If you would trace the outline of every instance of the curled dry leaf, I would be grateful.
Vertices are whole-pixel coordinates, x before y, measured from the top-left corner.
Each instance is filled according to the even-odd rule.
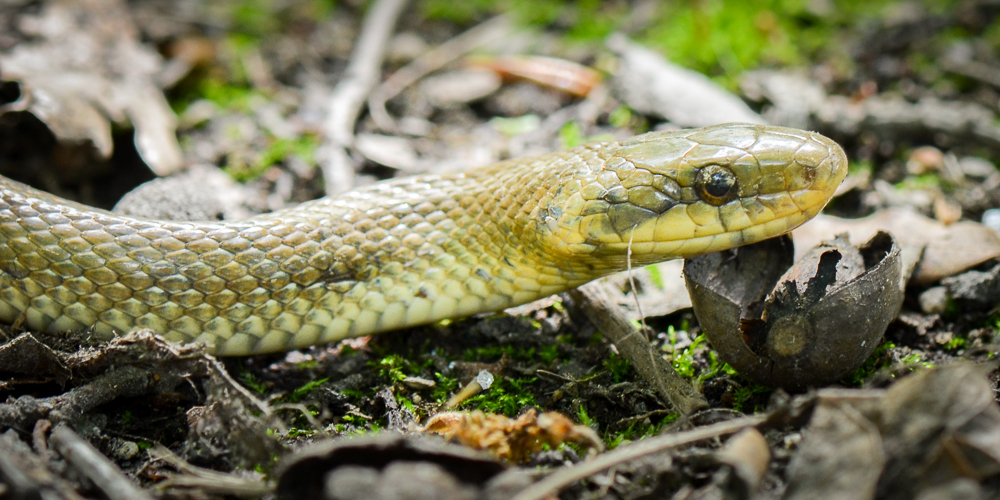
[[[881,404],[878,422],[886,451],[893,458],[888,462],[879,485],[879,498],[893,499],[916,498],[921,490],[965,477],[979,481],[1000,474],[1000,409],[994,400],[995,394],[991,382],[985,377],[986,369],[970,363],[957,363],[917,373],[898,382],[887,390]]]
[[[45,3],[39,16],[23,18],[21,30],[34,36],[33,41],[18,44],[10,52],[0,54],[0,80],[19,82],[22,94],[19,100],[0,108],[0,112],[27,110],[44,122],[61,142],[90,142],[99,156],[106,159],[112,154],[112,123],[122,125],[130,123],[135,129],[135,144],[144,161],[160,176],[178,169],[184,161],[175,135],[176,119],[161,91],[154,82],[163,63],[157,53],[139,43],[137,32],[123,3],[117,0],[57,0]]]
[[[835,400],[821,400],[811,417],[808,433],[800,448],[789,463],[788,476],[788,489],[784,498],[789,500],[822,499],[830,498],[873,499],[880,474],[886,460],[881,438],[877,426],[849,404]]]
[[[588,427],[574,424],[570,419],[557,412],[546,412],[539,415],[533,408],[516,419],[511,419],[503,415],[487,414],[477,410],[469,413],[457,412],[445,412],[437,414],[428,421],[422,431],[441,435],[449,439],[453,438],[472,448],[486,450],[505,460],[516,463],[523,463],[533,454],[543,450],[544,445],[554,448],[566,442],[571,442],[592,450],[602,451],[603,443],[593,430]]]
[[[756,383],[796,390],[832,382],[861,365],[878,344],[889,323],[896,317],[903,300],[902,265],[899,249],[889,234],[879,233],[861,248],[854,248],[843,237],[815,248],[789,270],[794,250],[788,237],[769,240],[750,246],[689,259],[685,264],[685,274],[695,313],[710,342],[722,359]]]
[[[850,241],[857,243],[866,240],[879,231],[890,232],[902,248],[905,260],[913,259],[914,268],[908,280],[917,284],[928,284],[969,269],[990,259],[1000,257],[1000,233],[981,224],[969,221],[962,221],[946,225],[908,209],[895,208],[883,210],[862,219],[845,219],[821,214],[792,233],[799,248],[808,249],[836,234],[847,233]],[[911,263],[906,262],[903,269],[909,269]]]
[[[822,389],[813,396],[816,402],[804,439],[792,458],[787,471],[788,488],[783,499],[831,499],[835,498],[900,500],[918,498],[989,498],[980,482],[991,483],[1000,471],[1000,409],[994,400],[994,392],[984,368],[970,363],[958,363],[920,371],[904,378],[885,390],[866,390]],[[945,485],[961,485],[964,496],[939,496]]]
[[[769,467],[771,460],[770,448],[764,436],[755,428],[751,427],[740,432],[729,439],[723,449],[716,453],[716,459],[720,462],[728,465],[732,468],[748,495],[757,490]]]
[[[552,57],[520,55],[516,56],[480,57],[471,57],[466,59],[466,64],[473,67],[487,68],[495,72],[505,79],[513,80],[517,79],[526,80],[580,97],[586,97],[594,87],[602,81],[601,74],[595,70],[574,62]]]

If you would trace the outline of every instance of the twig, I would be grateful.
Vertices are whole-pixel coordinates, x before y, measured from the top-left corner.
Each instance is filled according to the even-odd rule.
[[[446,65],[471,51],[508,35],[511,29],[511,23],[506,16],[501,15],[493,18],[470,29],[458,36],[425,53],[406,66],[398,70],[372,92],[368,100],[369,113],[376,125],[382,130],[391,132],[396,130],[396,124],[385,108],[385,104],[407,87],[428,74]]]
[[[328,114],[324,126],[325,142],[323,146],[321,167],[323,171],[326,193],[330,195],[352,188],[354,181],[355,169],[347,150],[353,143],[355,123],[368,94],[378,81],[388,41],[397,20],[408,0],[378,0],[366,15],[360,34],[343,77],[331,93],[328,105]]]
[[[53,431],[50,438],[51,445],[74,469],[86,477],[111,500],[152,500],[152,496],[137,486],[112,462],[89,443],[74,432],[68,425],[60,424]]]
[[[693,387],[690,381],[683,379],[668,362],[658,355],[646,338],[638,333],[616,304],[612,302],[602,288],[602,282],[593,282],[569,292],[582,311],[604,336],[613,342],[623,356],[631,362],[639,375],[666,401],[680,412],[686,415],[708,406],[707,400]]]
[[[663,435],[642,440],[613,450],[588,461],[582,462],[572,467],[561,469],[526,488],[510,500],[541,500],[554,495],[562,488],[572,483],[620,464],[648,455],[706,439],[732,434],[745,428],[758,425],[766,420],[766,415],[755,415],[718,423],[675,434]]]
[[[3,498],[45,499],[56,498],[63,500],[83,500],[83,497],[76,493],[73,486],[65,479],[55,474],[49,467],[52,463],[51,459],[35,453],[19,438],[16,431],[10,430],[0,435],[0,475],[4,486]],[[48,450],[47,445],[42,444],[43,449]]]
[[[163,382],[156,380],[160,377],[150,371],[130,366],[126,366],[119,368],[114,368],[95,378],[86,385],[75,388],[60,395],[39,399],[26,395],[0,405],[0,425],[6,427],[25,428],[33,426],[38,419],[47,418],[55,422],[71,421],[94,408],[118,398],[138,396],[149,392]]]
[[[168,478],[156,485],[156,489],[161,492],[184,490],[197,490],[203,493],[216,493],[221,495],[257,498],[274,493],[275,486],[272,482],[262,479],[251,479],[234,474],[229,474],[199,467],[192,465],[161,444],[157,444],[148,452],[152,461],[161,461],[174,467],[178,470],[178,474],[167,473]]]
[[[939,63],[945,70],[965,76],[993,86],[1000,89],[1000,70],[991,65],[977,61],[968,60],[968,61],[957,60],[946,57],[941,59]]]

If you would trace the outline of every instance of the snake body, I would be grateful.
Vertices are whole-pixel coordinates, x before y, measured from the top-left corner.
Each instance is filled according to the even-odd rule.
[[[0,177],[0,320],[55,335],[88,329],[103,339],[147,327],[177,342],[204,342],[218,355],[241,355],[279,351],[510,307],[562,291],[633,266],[725,249],[784,234],[821,211],[846,173],[846,158],[837,143],[817,134],[783,128],[730,124],[701,129],[647,133],[622,142],[599,143],[461,172],[390,180],[240,222],[161,222],[124,217],[68,201]]]

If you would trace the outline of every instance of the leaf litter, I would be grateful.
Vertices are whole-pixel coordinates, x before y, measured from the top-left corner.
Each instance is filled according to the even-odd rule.
[[[54,426],[64,421],[146,487],[174,475],[159,494],[221,494],[239,485],[269,488],[310,483],[331,499],[397,484],[433,496],[511,498],[550,471],[570,472],[574,478],[542,492],[569,498],[845,497],[899,498],[990,497],[996,493],[995,402],[983,375],[995,350],[996,235],[976,218],[1000,202],[988,152],[997,149],[990,84],[967,63],[996,60],[990,49],[965,50],[949,69],[974,80],[955,86],[916,64],[914,54],[938,50],[919,43],[950,24],[977,35],[980,19],[994,19],[985,3],[972,2],[942,16],[911,2],[873,23],[898,36],[883,38],[878,29],[855,36],[856,66],[845,70],[834,54],[793,79],[782,73],[752,90],[744,74],[743,97],[769,121],[818,130],[840,139],[855,160],[853,187],[840,193],[830,212],[853,219],[826,226],[817,243],[845,231],[858,244],[881,228],[895,236],[913,273],[902,312],[867,362],[838,384],[871,389],[824,389],[795,397],[757,385],[728,365],[709,347],[701,323],[678,295],[678,275],[666,280],[656,270],[636,269],[637,277],[609,279],[611,302],[627,306],[622,324],[649,335],[657,359],[694,379],[710,410],[680,415],[657,385],[635,376],[652,365],[624,361],[618,347],[605,342],[569,295],[501,314],[292,353],[219,362],[139,335],[77,351],[80,339],[53,344],[48,336],[20,336],[1,351],[9,399],[2,411],[12,426],[2,447],[36,483],[7,482],[22,491],[93,492],[93,485],[71,483],[47,463]],[[339,4],[329,18],[311,14],[316,7],[278,7],[269,21],[246,13],[220,19],[224,7],[180,1],[167,6],[147,2],[86,4],[127,14],[106,19],[60,18],[76,4],[43,1],[39,10],[4,11],[8,25],[21,27],[0,40],[0,79],[18,84],[23,95],[3,101],[7,115],[32,112],[63,142],[81,142],[100,156],[127,149],[120,136],[103,132],[131,123],[139,133],[174,137],[170,116],[127,107],[149,88],[161,105],[160,83],[175,97],[200,84],[212,99],[182,100],[182,162],[225,165],[249,182],[244,211],[265,211],[315,194],[314,154],[323,104],[354,41],[361,14]],[[384,104],[398,119],[398,131],[381,130],[365,115],[356,126],[364,157],[357,183],[395,175],[383,166],[440,170],[680,124],[659,121],[671,114],[632,100],[630,92],[658,100],[654,80],[616,71],[604,49],[578,50],[531,30],[489,49],[502,57],[535,54],[609,71],[612,89],[594,86],[582,100],[524,81],[450,103],[426,97],[420,79]],[[527,454],[529,467],[498,467],[491,458],[457,459],[461,472],[408,451],[426,441],[394,434],[435,414],[441,403],[467,383],[461,366],[493,364],[509,360],[492,388],[465,404],[509,409],[512,422],[532,411],[555,411],[593,430],[613,450],[588,461],[566,446]],[[374,463],[314,461],[310,444],[349,447],[350,440],[327,438],[381,430],[392,445],[363,442],[342,457],[360,457],[359,448],[382,449],[386,454]],[[104,44],[89,67],[74,66],[57,48],[68,39],[121,45],[134,74],[101,60]],[[465,29],[442,22],[440,34],[413,15],[397,30],[431,48]],[[245,46],[238,37],[215,39],[219,27],[251,34],[289,19],[294,28]],[[46,119],[43,107],[12,109],[47,91],[61,103],[84,111]],[[194,59],[166,49],[164,62],[148,42],[165,47],[178,40],[198,40],[211,49]],[[650,61],[640,71],[668,65],[656,52],[619,43],[617,58]],[[909,148],[931,145],[942,153],[923,170],[910,166]],[[39,54],[38,68],[15,78],[7,57]],[[96,86],[49,89],[56,76],[82,74]],[[751,24],[778,42],[782,25],[763,13]],[[155,441],[171,446],[176,459],[148,459],[142,450]],[[229,474],[232,484],[197,467],[204,465],[223,472],[255,467],[269,474]],[[840,14],[819,10],[796,14],[821,25]],[[68,26],[65,36],[30,26],[44,21]],[[961,365],[926,368],[960,358],[986,363],[980,369]],[[655,10],[636,8],[639,25],[656,22]],[[142,161],[155,169],[156,155],[138,146]],[[645,331],[631,323],[640,309],[647,314]],[[897,212],[901,204],[938,220]],[[421,53],[400,51],[399,66]],[[892,88],[904,73],[915,85]],[[107,89],[125,92],[118,101],[106,98]],[[271,467],[280,464],[313,464],[304,469]],[[638,29],[629,37],[655,44]],[[486,112],[507,116],[498,122],[484,119]],[[217,77],[235,68],[243,77]],[[4,154],[23,141],[5,141]]]

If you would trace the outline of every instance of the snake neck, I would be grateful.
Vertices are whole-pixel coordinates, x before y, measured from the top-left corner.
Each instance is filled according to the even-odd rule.
[[[321,244],[335,256],[327,274],[350,284],[399,271],[400,267],[426,274],[454,276],[460,281],[470,279],[483,280],[478,284],[466,281],[460,285],[465,289],[476,289],[484,301],[479,308],[465,308],[471,313],[519,304],[574,287],[624,268],[624,264],[600,258],[600,265],[586,260],[568,258],[559,228],[553,222],[563,217],[563,208],[580,189],[582,180],[595,176],[606,160],[601,145],[544,155],[526,163],[523,159],[501,162],[487,168],[440,175],[427,175],[368,186],[332,199],[320,199],[289,210],[261,216],[257,220],[283,220],[316,225],[316,232],[323,235]]]

